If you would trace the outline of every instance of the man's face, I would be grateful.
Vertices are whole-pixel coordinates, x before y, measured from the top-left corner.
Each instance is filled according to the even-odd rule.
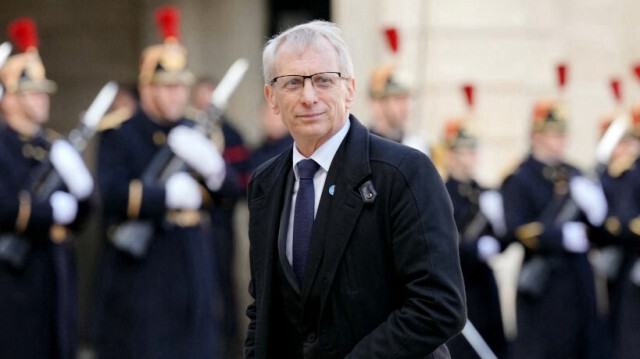
[[[174,85],[164,85],[153,84],[149,85],[145,85],[140,88],[142,107],[152,117],[164,122],[175,122],[183,117],[185,108],[188,102],[189,96],[189,90],[187,86],[178,84]]]
[[[475,167],[477,155],[477,152],[475,148],[463,147],[451,149],[449,161],[450,163],[450,167],[456,167],[454,168],[450,168],[451,171],[455,171],[460,177],[466,178],[470,178],[473,174]]]
[[[300,147],[309,148],[314,150],[340,130],[346,121],[348,112],[354,98],[355,90],[355,79],[339,79],[332,88],[316,89],[310,79],[305,79],[303,87],[297,91],[290,92],[279,88],[278,83],[265,85],[265,96],[274,113],[280,117]],[[309,46],[301,53],[291,51],[285,42],[278,50],[275,65],[276,76],[289,75],[310,75],[322,72],[341,72],[335,49],[324,39],[318,42],[313,46]]]
[[[203,83],[195,86],[192,91],[192,98],[193,106],[198,109],[204,111],[208,110],[210,103],[211,96],[215,88],[213,85],[207,83]]]
[[[564,133],[559,133],[550,131],[533,133],[533,146],[544,153],[546,158],[553,161],[557,161],[561,159],[563,155],[565,149],[566,141],[566,137]]]
[[[29,92],[25,93],[17,94],[17,99],[21,109],[26,118],[32,122],[32,123],[40,126],[47,122],[49,118],[50,108],[50,95],[43,92]]]
[[[389,126],[394,130],[403,131],[406,129],[409,111],[409,96],[405,95],[398,95],[396,96],[390,96],[382,99],[382,110]]]

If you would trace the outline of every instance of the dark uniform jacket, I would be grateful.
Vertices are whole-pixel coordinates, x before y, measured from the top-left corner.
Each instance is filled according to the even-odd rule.
[[[594,278],[586,253],[572,253],[565,250],[562,241],[562,223],[556,223],[555,217],[563,196],[568,190],[568,180],[579,173],[575,168],[563,163],[556,166],[548,166],[529,156],[502,185],[502,191],[507,229],[512,237],[524,244],[525,254],[516,302],[518,336],[513,346],[513,358],[600,358],[602,350],[595,299]],[[524,272],[530,274],[528,281],[523,281]],[[583,216],[574,220],[582,221]]]
[[[637,333],[640,328],[640,280],[632,281],[634,269],[640,270],[640,160],[637,160],[629,166],[613,173],[609,172],[602,177],[602,182],[609,205],[608,219],[605,226],[609,243],[622,249],[623,254],[620,269],[610,284],[612,327],[615,359],[640,358],[640,344]],[[636,272],[636,276],[639,280],[640,272]]]
[[[76,340],[76,287],[74,266],[68,243],[54,244],[51,239],[50,232],[53,224],[52,209],[47,198],[38,199],[31,191],[31,202],[26,229],[24,235],[31,245],[23,268],[18,269],[6,263],[0,263],[0,358],[75,358]],[[4,124],[0,124],[0,235],[15,233],[19,207],[19,196],[21,191],[30,191],[29,187],[45,164],[53,138],[41,132],[32,138],[27,138],[19,134]],[[88,205],[81,205],[82,210],[86,212]]]
[[[219,303],[218,322],[222,356],[227,357],[231,356],[233,351],[238,349],[240,335],[238,325],[240,321],[237,305],[234,264],[235,248],[234,212],[238,201],[245,199],[246,189],[250,174],[249,152],[240,133],[231,125],[227,119],[223,119],[219,128],[224,144],[222,152],[227,168],[224,191],[212,195],[212,204],[209,209],[212,227],[214,234],[212,238],[214,259],[213,257],[215,281],[217,285],[217,301]]]
[[[497,284],[492,270],[487,263],[478,257],[478,238],[464,238],[464,234],[470,224],[480,212],[479,207],[479,196],[483,190],[474,179],[464,183],[450,177],[445,184],[451,198],[454,210],[454,217],[460,237],[459,249],[461,266],[464,279],[467,302],[467,310],[469,319],[496,355],[501,358],[506,354],[506,341],[503,328],[502,318]],[[463,336],[459,335],[447,344],[453,358],[466,358],[475,359],[478,355]],[[479,235],[493,235],[490,227],[486,226]]]
[[[207,215],[197,216],[198,221],[176,220],[166,208],[164,187],[155,181],[145,181],[136,186],[131,184],[138,181],[157,151],[165,144],[167,134],[171,128],[160,126],[149,119],[142,111],[138,111],[132,118],[123,123],[121,127],[104,132],[101,137],[98,155],[98,174],[100,191],[104,205],[105,228],[109,234],[115,226],[127,219],[141,219],[154,221],[155,225],[152,241],[146,255],[138,260],[108,244],[105,248],[97,297],[96,328],[96,342],[99,358],[215,358],[214,281],[213,277],[211,229]],[[178,124],[189,124],[186,119]]]
[[[463,283],[459,265],[455,227],[449,198],[437,171],[423,153],[370,134],[352,115],[351,127],[332,161],[314,222],[302,288],[298,288],[284,251],[293,184],[292,151],[287,151],[258,169],[249,184],[251,291],[254,301],[246,311],[250,321],[244,354],[249,358],[448,358],[449,354],[443,344],[460,331],[466,320]]]

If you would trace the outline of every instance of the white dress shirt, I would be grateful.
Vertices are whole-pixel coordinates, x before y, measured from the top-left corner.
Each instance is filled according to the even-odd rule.
[[[348,117],[345,125],[334,135],[317,149],[309,158],[314,160],[320,166],[313,178],[315,199],[314,200],[314,219],[316,214],[329,169],[333,159],[340,145],[348,132],[350,125]],[[307,159],[297,149],[296,143],[294,141],[293,152],[293,169],[295,177],[295,181],[293,190],[289,220],[288,225],[286,241],[286,256],[290,264],[292,263],[293,229],[294,216],[295,206],[299,184],[299,179],[297,167],[298,162]]]

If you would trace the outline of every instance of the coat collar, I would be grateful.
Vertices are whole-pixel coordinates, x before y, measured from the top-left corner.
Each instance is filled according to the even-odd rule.
[[[350,115],[351,127],[348,133],[335,156],[342,152],[348,153],[348,155],[342,157],[344,170],[340,175],[344,177],[349,188],[358,190],[358,187],[364,182],[371,172],[369,157],[369,131],[352,115]],[[279,156],[264,164],[257,169],[254,178],[259,179],[259,188],[265,195],[272,196],[277,196],[284,188],[286,181],[286,177],[291,169],[292,157],[292,147],[290,147]],[[336,167],[333,164],[337,158],[335,158],[328,173],[335,172]]]

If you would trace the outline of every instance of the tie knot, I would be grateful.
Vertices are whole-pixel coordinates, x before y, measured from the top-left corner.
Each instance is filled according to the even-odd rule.
[[[314,176],[316,171],[318,170],[319,166],[314,160],[310,159],[306,159],[301,161],[297,164],[298,172],[300,179],[313,179]]]

